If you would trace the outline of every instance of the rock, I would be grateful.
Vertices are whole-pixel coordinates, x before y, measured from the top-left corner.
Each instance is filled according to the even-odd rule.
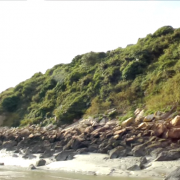
[[[84,132],[87,134],[89,134],[95,129],[91,126],[87,127],[86,127]]]
[[[2,148],[3,148],[7,150],[8,151],[13,150],[17,144],[17,142],[15,141],[5,141],[4,143],[3,141]]]
[[[111,127],[114,127],[119,124],[119,121],[117,120],[113,120],[109,121],[105,124],[108,125]]]
[[[180,116],[178,114],[175,118],[170,121],[170,123],[173,125],[171,126],[176,126],[180,125]]]
[[[46,163],[47,162],[43,159],[41,159],[37,161],[36,164],[37,168],[39,166],[44,166]]]
[[[166,177],[164,180],[179,180],[180,178],[180,167],[178,167],[168,175]]]
[[[145,122],[150,122],[155,118],[154,114],[149,114],[151,115],[147,115],[143,120]]]
[[[59,153],[55,156],[56,161],[64,161],[73,159],[75,154],[77,154],[72,150],[67,150],[63,151]]]
[[[121,126],[124,127],[130,126],[132,123],[133,125],[134,119],[135,118],[131,117],[121,123]]]
[[[143,110],[139,112],[135,119],[135,122],[138,123],[142,121],[144,117],[144,110]]]
[[[160,123],[162,124],[157,124],[154,129],[154,134],[159,137],[160,136],[165,132],[167,131],[167,129],[165,125],[166,124],[164,124]]]
[[[168,138],[175,139],[179,139],[180,137],[180,128],[172,128],[168,130],[167,129],[166,137]]]
[[[21,137],[28,137],[30,135],[30,131],[27,129],[23,129],[23,130],[19,132]]]
[[[125,134],[126,132],[126,128],[119,130],[114,132],[114,135],[121,135],[121,136]]]
[[[143,169],[144,168],[146,163],[148,162],[146,158],[147,157],[141,157],[140,160],[139,165],[140,169]]]
[[[145,156],[146,154],[145,149],[145,145],[143,144],[139,145],[138,145],[133,148],[132,151],[133,156],[138,157]]]
[[[18,155],[17,154],[13,154],[12,157],[18,157]]]
[[[52,156],[53,156],[54,150],[49,149],[45,150],[45,152],[39,157],[42,158],[48,158]]]
[[[146,129],[147,125],[147,123],[145,122],[143,122],[139,124],[137,128],[138,129]]]
[[[86,154],[88,152],[88,148],[81,148],[77,150],[76,153],[79,154]]]
[[[176,160],[180,158],[180,152],[178,151],[173,151],[175,152],[171,151],[164,151],[160,153],[155,160],[156,161],[167,161]]]
[[[103,118],[99,123],[99,125],[104,126],[108,120],[109,119]]]
[[[32,164],[30,164],[28,168],[28,169],[33,170],[37,168]]]
[[[135,116],[137,116],[141,111],[141,109],[137,108],[134,112]]]
[[[140,166],[136,164],[132,166],[127,169],[127,170],[132,171],[141,170]]]
[[[164,148],[157,148],[153,150],[150,152],[150,154],[153,158],[157,158],[158,155],[163,151],[164,151]]]
[[[46,126],[46,130],[50,130],[48,131],[56,129],[58,127],[56,125],[50,124]]]
[[[110,159],[118,158],[119,157],[123,157],[127,155],[127,153],[126,149],[122,146],[119,146],[109,151],[109,153],[108,153],[110,157]]]
[[[91,152],[97,152],[98,150],[98,145],[96,144],[91,144],[90,146],[89,144],[88,151]]]
[[[146,149],[146,154],[150,155],[149,154],[155,149],[160,148],[166,148],[169,144],[169,143],[165,141],[165,142],[158,141],[154,141],[152,142],[148,142],[151,144],[147,145],[146,144],[145,151]]]

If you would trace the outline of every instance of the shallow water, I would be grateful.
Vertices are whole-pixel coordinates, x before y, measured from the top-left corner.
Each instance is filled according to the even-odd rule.
[[[159,180],[161,179],[149,178],[130,178],[128,177],[124,178],[120,177],[102,176],[83,175],[82,174],[70,173],[61,172],[53,171],[35,170],[28,170],[17,168],[11,168],[3,167],[1,168],[0,169],[0,180],[40,180]]]

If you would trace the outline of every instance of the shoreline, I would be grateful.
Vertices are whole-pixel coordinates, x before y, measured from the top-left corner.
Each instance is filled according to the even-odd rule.
[[[138,164],[140,158],[131,156],[113,159],[109,159],[108,154],[92,153],[87,154],[83,154],[75,155],[74,159],[70,160],[62,161],[55,161],[51,158],[44,158],[46,161],[46,165],[42,166],[36,167],[35,171],[38,170],[43,170],[53,172],[77,173],[80,174],[98,176],[126,177],[133,178],[141,178],[146,179],[150,178],[162,180],[165,176],[171,172],[177,167],[180,162],[180,160],[172,161],[158,161],[160,162],[151,161],[151,157],[147,157],[149,164],[145,169],[140,170],[136,169],[132,170],[127,170],[134,165]],[[12,169],[17,169],[21,168],[24,170],[30,170],[29,165],[35,165],[37,161],[42,158],[39,158],[38,154],[35,154],[36,158],[26,159],[22,158],[22,155],[18,154],[17,157],[13,157],[14,152],[6,152],[1,150],[0,161],[4,163],[4,166],[1,166],[0,168],[7,169],[5,168]]]

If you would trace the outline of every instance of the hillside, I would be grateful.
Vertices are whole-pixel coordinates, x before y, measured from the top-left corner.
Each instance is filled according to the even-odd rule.
[[[32,124],[41,122],[45,125],[50,123],[65,124],[70,123],[79,118],[89,116],[101,116],[101,114],[108,112],[109,109],[116,109],[115,113],[111,114],[113,119],[115,117],[122,121],[129,116],[132,116],[134,111],[137,107],[146,109],[146,113],[158,111],[169,111],[175,104],[178,110],[180,106],[180,28],[174,29],[170,26],[164,26],[152,34],[148,34],[145,38],[140,38],[135,45],[130,45],[125,48],[118,48],[112,51],[104,52],[91,52],[81,55],[77,55],[70,64],[61,64],[57,65],[52,68],[47,70],[45,74],[39,73],[34,74],[31,78],[17,85],[16,87],[8,89],[0,94],[0,118],[4,120],[2,125],[13,126]]]

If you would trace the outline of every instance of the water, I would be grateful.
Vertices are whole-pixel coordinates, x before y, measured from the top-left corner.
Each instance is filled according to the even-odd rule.
[[[28,170],[17,168],[11,168],[7,169],[7,167],[1,167],[0,170],[0,180],[159,180],[161,179],[149,178],[130,178],[128,177],[124,178],[120,177],[102,176],[85,175],[73,173],[69,173],[54,171],[36,170]]]

